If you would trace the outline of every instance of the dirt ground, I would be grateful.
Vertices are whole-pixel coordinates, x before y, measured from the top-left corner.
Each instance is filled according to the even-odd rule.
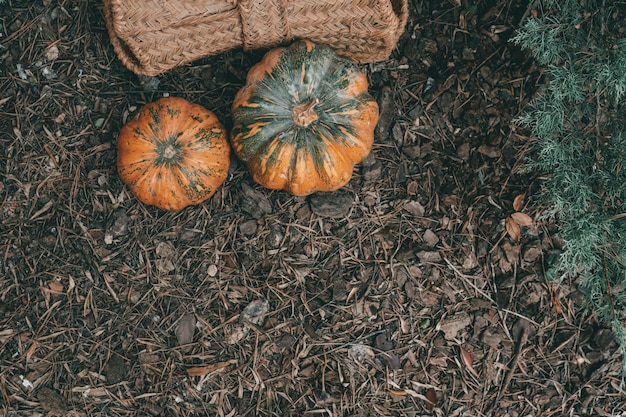
[[[357,167],[351,182],[338,192],[301,197],[260,188],[234,158],[229,179],[208,202],[176,212],[165,212],[138,202],[121,182],[115,168],[117,132],[142,105],[169,93],[211,108],[230,129],[229,108],[251,65],[265,52],[230,51],[151,78],[137,77],[117,60],[106,31],[99,0],[2,0],[0,10],[0,416],[626,416],[626,401],[617,372],[621,359],[612,336],[584,306],[584,294],[575,282],[553,283],[553,265],[561,247],[554,225],[540,221],[534,199],[540,191],[541,176],[521,171],[533,140],[512,123],[545,82],[541,71],[528,56],[507,41],[531,10],[526,0],[412,1],[407,31],[388,61],[363,66],[382,111],[372,156]]]

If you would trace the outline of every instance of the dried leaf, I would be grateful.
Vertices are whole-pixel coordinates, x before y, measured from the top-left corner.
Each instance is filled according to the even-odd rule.
[[[48,61],[53,61],[59,58],[59,51],[58,47],[54,44],[52,44],[45,50],[45,54]]]
[[[225,333],[225,339],[226,343],[231,344],[235,344],[239,342],[244,339],[249,332],[250,328],[248,326],[238,325],[231,329],[227,329]]]
[[[398,390],[390,388],[387,388],[387,390],[391,393],[395,395],[401,396],[405,396],[408,394],[406,390]]]
[[[220,369],[224,368],[234,362],[232,361],[225,361],[200,367],[196,367],[188,368],[187,372],[189,376],[203,376]]]
[[[62,283],[60,281],[56,280],[51,280],[48,284],[50,290],[56,293],[62,293],[64,288]]]
[[[21,358],[25,357],[27,362],[30,362],[32,357],[35,353],[37,349],[38,344],[35,340],[29,347],[20,357]]]
[[[0,330],[0,343],[2,344],[6,343],[14,336],[15,332],[13,329],[3,329],[5,330]]]
[[[558,293],[555,291],[553,291],[552,297],[553,305],[555,312],[560,315],[561,314],[563,313],[562,307]]]
[[[460,347],[460,354],[461,360],[466,369],[475,376],[478,377],[477,373],[473,367],[473,359],[470,353],[466,351],[463,347]]]
[[[463,347],[460,347],[460,354],[462,362],[467,368],[472,368],[473,370],[473,358],[472,358],[470,353],[466,351]]]
[[[160,362],[161,360],[160,355],[155,353],[147,352],[140,352],[138,355],[139,362],[141,365],[150,364],[155,364]]]
[[[524,204],[526,193],[519,194],[521,195],[516,196],[513,202],[513,210],[515,210],[517,212],[521,210]]]
[[[425,394],[427,400],[425,404],[425,407],[427,411],[432,411],[438,401],[436,392],[433,388],[429,388],[426,392],[426,396]]]
[[[533,222],[532,218],[526,214],[521,212],[516,212],[511,215],[511,217],[514,222],[521,226],[530,226],[534,223]]]
[[[510,216],[506,218],[505,224],[506,230],[508,234],[514,242],[518,242],[520,238],[521,232],[519,225],[515,222],[511,216]]]

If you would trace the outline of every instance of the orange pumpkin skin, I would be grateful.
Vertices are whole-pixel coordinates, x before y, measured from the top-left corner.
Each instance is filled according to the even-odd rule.
[[[233,127],[230,138],[233,151],[247,166],[254,180],[266,188],[283,189],[294,195],[306,195],[320,191],[334,191],[347,184],[351,178],[354,166],[368,155],[373,146],[374,130],[378,120],[378,104],[368,92],[367,78],[352,61],[337,55],[331,48],[300,39],[288,47],[271,49],[247,74],[246,85],[237,93],[232,107]]]
[[[230,151],[226,131],[213,112],[199,105],[177,97],[166,97],[146,105],[120,131],[117,142],[117,167],[120,178],[140,201],[164,210],[179,210],[190,205],[199,204],[211,197],[227,178],[230,161]]]

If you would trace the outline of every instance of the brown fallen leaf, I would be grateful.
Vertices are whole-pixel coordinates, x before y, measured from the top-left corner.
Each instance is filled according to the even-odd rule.
[[[234,362],[232,361],[225,361],[200,367],[196,367],[188,368],[187,372],[189,376],[203,376],[220,369],[224,368]]]
[[[473,367],[473,359],[470,353],[460,346],[460,354],[461,360],[463,364],[470,373],[476,377],[478,377],[477,373]]]
[[[434,389],[433,388],[429,388],[426,392],[425,396],[427,400],[425,404],[425,407],[427,411],[432,411],[435,406],[436,406],[438,399],[437,400],[437,395]]]
[[[511,216],[510,216],[506,218],[505,223],[506,231],[508,235],[509,235],[514,242],[518,242],[520,238],[521,232],[521,230],[519,224],[515,222]]]
[[[48,284],[48,286],[52,292],[59,293],[63,293],[64,286],[63,285],[60,281],[56,280],[51,280]]]
[[[407,391],[405,390],[400,390],[389,388],[386,389],[391,393],[395,395],[401,396],[405,396],[408,395]]]
[[[524,213],[520,212],[516,212],[512,214],[511,215],[511,219],[512,218],[514,222],[521,226],[525,226],[527,227],[533,225],[533,221],[532,218],[528,215]]]
[[[560,315],[563,314],[563,311],[559,296],[557,292],[558,291],[552,291],[552,296],[553,306],[556,313]]]
[[[521,194],[516,196],[513,202],[513,210],[515,210],[517,212],[521,211],[521,210],[523,207],[526,194],[527,193],[523,193]]]

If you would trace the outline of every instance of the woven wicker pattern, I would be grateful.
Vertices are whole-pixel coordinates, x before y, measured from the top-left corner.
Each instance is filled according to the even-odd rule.
[[[103,0],[105,18],[111,41],[117,54],[126,67],[138,74],[157,75],[179,65],[242,46],[246,50],[269,48],[298,39],[306,39],[331,46],[339,53],[361,63],[379,61],[388,58],[404,29],[408,14],[407,0]]]

